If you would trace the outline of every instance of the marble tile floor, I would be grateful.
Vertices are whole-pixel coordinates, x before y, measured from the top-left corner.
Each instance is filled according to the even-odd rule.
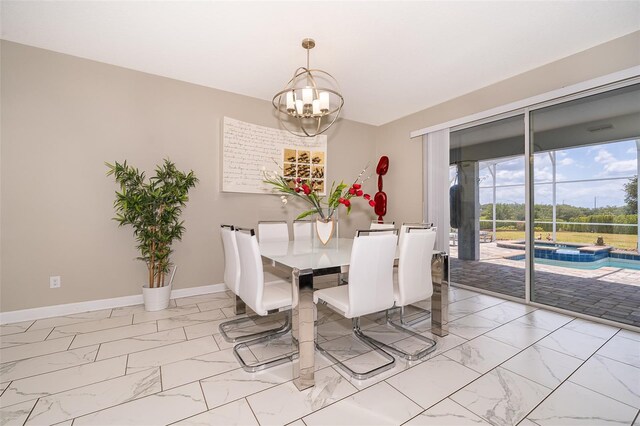
[[[147,314],[141,305],[0,325],[0,425],[164,425],[401,425],[640,425],[640,334],[453,287],[450,291],[451,311],[450,335],[442,338],[431,335],[428,321],[416,325],[416,331],[437,341],[437,349],[424,360],[409,362],[398,359],[394,368],[366,381],[356,381],[316,352],[316,386],[299,393],[292,382],[292,366],[288,363],[253,375],[240,369],[229,344],[220,337],[217,325],[234,316],[230,292],[175,299],[168,310]],[[350,335],[350,322],[322,307],[318,308],[318,339],[353,368],[368,369],[382,360]],[[408,351],[420,348],[420,341],[386,328],[381,315],[372,315],[362,322],[370,334]],[[266,359],[290,350],[290,337],[286,336],[242,353],[249,361]],[[246,323],[243,330],[251,332],[272,327],[283,319],[279,317]]]

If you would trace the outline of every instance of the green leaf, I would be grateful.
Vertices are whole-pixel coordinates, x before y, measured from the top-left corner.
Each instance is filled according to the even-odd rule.
[[[314,209],[313,210],[309,210],[304,212],[297,216],[296,220],[299,220],[309,216],[318,212]]]

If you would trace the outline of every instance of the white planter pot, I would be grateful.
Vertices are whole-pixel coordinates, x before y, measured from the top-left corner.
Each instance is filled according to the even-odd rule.
[[[158,287],[150,288],[147,286],[142,286],[144,303],[145,307],[145,311],[155,311],[162,310],[168,307],[171,293],[171,283],[163,287]]]

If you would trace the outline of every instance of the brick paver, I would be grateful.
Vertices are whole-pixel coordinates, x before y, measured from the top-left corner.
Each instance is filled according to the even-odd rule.
[[[640,271],[635,270],[605,267],[594,270],[583,270],[547,265],[535,265],[535,284],[532,289],[532,301],[556,307],[636,326],[640,326]],[[506,250],[488,244],[481,246],[481,261],[466,261],[457,259],[456,250],[452,250],[450,263],[451,281],[524,299],[525,291],[524,262],[506,259],[505,257],[523,253],[522,251]]]

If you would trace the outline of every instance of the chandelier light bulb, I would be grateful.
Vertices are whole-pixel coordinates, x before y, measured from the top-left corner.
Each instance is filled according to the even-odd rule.
[[[323,112],[327,112],[329,110],[330,100],[330,94],[327,92],[320,92],[319,97],[320,110]]]
[[[291,113],[295,111],[294,93],[295,92],[291,91],[286,93],[286,104],[287,112]]]
[[[313,96],[313,91],[312,89],[308,87],[309,88],[304,88],[302,91],[302,95],[303,101],[305,105],[310,105],[312,104]]]

